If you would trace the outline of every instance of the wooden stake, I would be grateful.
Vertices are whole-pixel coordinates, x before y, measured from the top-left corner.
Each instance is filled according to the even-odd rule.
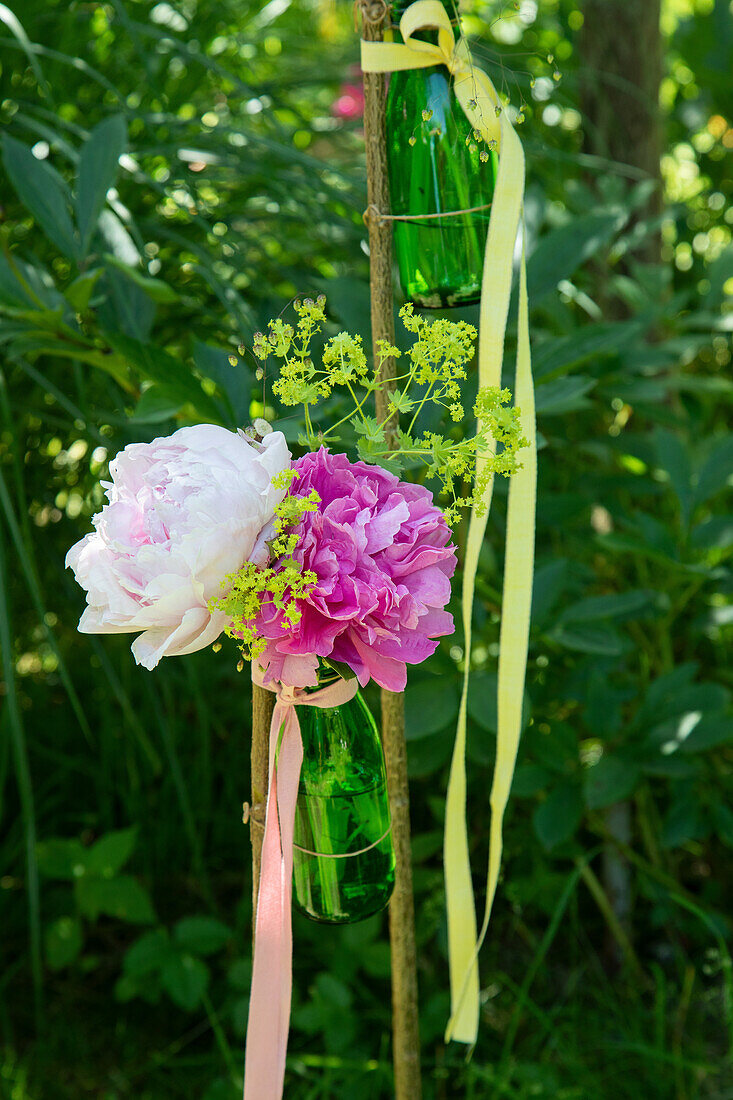
[[[389,912],[392,977],[393,1049],[395,1100],[422,1100],[420,1061],[416,959],[406,747],[404,732],[404,695],[382,691],[382,733],[389,790],[393,840],[396,859],[395,886]],[[383,75],[364,73],[365,113],[364,121],[369,205],[382,213],[390,212],[384,122],[385,84]],[[382,339],[394,344],[391,224],[371,215],[368,219],[370,254],[370,279],[372,342]],[[264,813],[268,786],[269,729],[274,701],[273,694],[253,684],[253,710],[251,760],[253,812]],[[389,12],[384,0],[361,0],[364,38],[379,41]],[[261,861],[262,830],[251,829],[253,881],[253,918],[256,913]],[[376,414],[381,421],[387,416],[387,396],[378,392]],[[396,377],[396,363],[392,358],[382,365],[382,378]],[[397,423],[395,419],[386,427],[390,446],[395,447]]]
[[[416,958],[406,747],[404,729],[404,695],[381,691],[382,738],[385,754],[396,865],[394,890],[389,911],[392,980],[393,1056],[396,1100],[422,1100]],[[380,338],[394,345],[394,314],[392,276],[392,223],[382,221],[374,212],[389,213],[389,199],[385,129],[385,79],[382,73],[364,73],[364,123],[367,175],[372,343],[374,348]],[[367,40],[381,40],[389,12],[384,0],[361,0],[363,38]],[[387,415],[387,397],[382,390],[376,394],[376,418],[382,422]],[[390,358],[382,367],[381,377],[396,377],[396,361]],[[391,449],[396,447],[397,417],[388,425],[387,436]]]
[[[251,805],[250,814],[263,823],[267,798],[269,766],[269,732],[275,697],[273,693],[253,684],[252,689],[251,789]],[[253,947],[261,864],[261,854],[263,838],[263,830],[250,822],[250,833],[252,850],[253,926]]]

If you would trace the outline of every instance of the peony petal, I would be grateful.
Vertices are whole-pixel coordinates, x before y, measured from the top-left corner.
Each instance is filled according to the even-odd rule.
[[[207,645],[207,629],[210,624],[211,617],[206,609],[198,607],[185,612],[179,624],[170,629],[160,628],[151,628],[140,635],[133,643],[131,649],[137,663],[149,669],[154,668],[163,656],[171,656],[194,651]],[[212,639],[218,636],[219,630]]]
[[[93,520],[95,530],[70,549],[65,560],[86,592],[88,607],[80,621],[80,630],[90,633],[143,632],[132,647],[138,661],[153,668],[162,656],[191,652],[212,642],[225,626],[223,615],[211,616],[206,603],[221,592],[222,581],[248,561],[257,546],[262,554],[262,531],[271,531],[274,509],[286,491],[272,486],[272,476],[290,467],[290,455],[282,433],[272,433],[261,446],[217,425],[194,425],[144,444],[130,444],[110,462],[111,481],[105,484],[108,502]]]
[[[426,488],[402,483],[387,470],[362,463],[351,463],[345,455],[332,455],[323,448],[302,458],[294,465],[299,475],[295,491],[302,496],[315,490],[322,501],[317,512],[305,514],[299,526],[295,559],[319,578],[306,599],[300,601],[301,620],[292,628],[270,602],[264,603],[255,626],[267,640],[268,672],[274,679],[300,675],[298,668],[287,663],[293,656],[331,656],[350,665],[363,686],[371,678],[389,690],[400,691],[406,683],[406,665],[419,662],[436,650],[438,636],[453,629],[452,617],[442,609],[450,598],[450,580],[456,565],[455,549],[450,543],[450,531]]]

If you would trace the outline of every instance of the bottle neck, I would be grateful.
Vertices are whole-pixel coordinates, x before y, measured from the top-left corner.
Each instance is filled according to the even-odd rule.
[[[391,26],[396,39],[401,40],[399,34],[399,25],[401,18],[404,13],[411,5],[414,0],[393,0],[390,13]],[[451,25],[454,29],[458,27],[459,23],[459,19],[457,5],[451,2],[451,0],[447,0],[443,5],[450,20]],[[419,33],[419,37],[431,42],[437,40],[437,31],[424,31]]]
[[[337,683],[342,678],[338,669],[325,662],[324,660],[319,658],[317,674],[318,683],[317,687],[311,688],[307,688],[306,691],[312,692]]]

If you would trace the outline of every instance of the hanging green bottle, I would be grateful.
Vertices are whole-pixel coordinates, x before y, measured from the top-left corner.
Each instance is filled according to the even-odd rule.
[[[425,309],[468,305],[480,299],[485,247],[498,160],[495,152],[475,135],[452,89],[450,72],[443,65],[421,69],[400,71],[390,74],[386,105],[386,137],[392,215],[413,219],[393,222],[394,246],[404,297]],[[401,40],[396,28],[409,0],[396,0],[391,7],[395,41]],[[437,32],[424,32],[425,40],[437,41]],[[473,213],[454,213],[469,210]]]
[[[347,703],[332,708],[298,707],[304,754],[295,818],[294,841],[294,900],[297,908],[313,920],[335,924],[359,922],[386,907],[394,886],[394,860],[384,758],[376,724],[360,693]]]

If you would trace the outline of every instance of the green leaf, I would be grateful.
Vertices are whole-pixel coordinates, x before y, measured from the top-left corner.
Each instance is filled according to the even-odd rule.
[[[612,554],[620,552],[627,552],[665,565],[683,567],[670,556],[651,547],[646,540],[635,535],[618,532],[611,533],[596,535],[595,541],[602,549]]]
[[[324,664],[335,671],[340,677],[348,682],[356,679],[356,675],[349,665],[344,662],[338,661],[331,658],[321,658]]]
[[[678,695],[682,696],[692,684],[697,673],[698,665],[694,662],[685,662],[654,680],[648,688],[641,707],[638,712],[634,724],[646,727],[671,715],[682,711],[684,706],[676,710],[673,701]],[[666,709],[660,714],[661,707]]]
[[[157,306],[141,288],[117,269],[108,266],[105,273],[102,298],[97,308],[96,314],[97,328],[114,332],[119,332],[146,345],[149,341],[155,317]]]
[[[120,218],[111,209],[105,208],[99,214],[98,223],[100,234],[117,259],[128,268],[133,268],[141,262],[142,258],[132,237]]]
[[[144,275],[138,267],[129,265],[114,255],[106,253],[102,256],[106,264],[113,267],[130,280],[150,298],[156,303],[165,304],[171,304],[177,302],[180,297],[175,289],[163,280],[149,276]]]
[[[587,677],[584,694],[585,698],[584,716],[586,728],[596,737],[610,737],[618,733],[624,723],[622,705],[636,695],[633,687],[618,688],[609,676],[606,662],[596,662]]]
[[[556,493],[544,491],[538,505],[537,526],[553,528],[576,520],[590,512],[590,503],[586,495],[582,493]]]
[[[231,1079],[227,1078],[220,1078],[210,1083],[204,1094],[202,1100],[232,1100],[233,1089]],[[241,1082],[238,1086],[238,1092],[242,1091]]]
[[[676,692],[670,691],[668,695],[659,701],[656,707],[648,709],[645,700],[644,709],[648,714],[650,722],[654,723],[647,737],[658,742],[669,738],[671,734],[667,731],[666,735],[656,732],[667,728],[669,718],[684,727],[679,731],[675,732],[674,737],[681,742],[685,740],[701,715],[719,715],[727,709],[730,699],[730,693],[723,685],[712,683],[701,683],[679,688]]]
[[[688,734],[680,743],[679,752],[686,754],[691,754],[708,751],[719,746],[733,742],[733,718],[722,713],[701,717]]]
[[[232,964],[227,973],[227,979],[230,985],[236,990],[248,992],[251,986],[252,966],[251,958],[242,958],[237,960]]]
[[[86,873],[88,850],[77,839],[68,839],[55,838],[37,843],[36,849],[39,873],[50,878],[72,880]]]
[[[45,954],[48,965],[54,970],[58,970],[70,965],[78,956],[83,946],[83,933],[81,923],[78,918],[65,916],[55,920],[45,931]]]
[[[710,517],[693,528],[690,540],[693,547],[706,550],[718,549],[725,550],[733,545],[733,514]]]
[[[114,992],[116,1000],[121,1003],[127,1003],[139,995],[140,991],[137,982],[133,979],[124,975],[119,978],[115,984]]]
[[[545,340],[533,349],[533,373],[537,381],[566,374],[576,365],[604,354],[615,354],[620,348],[625,346],[643,331],[643,327],[638,321],[589,325],[562,336]]]
[[[601,809],[627,798],[635,789],[640,773],[638,766],[626,760],[604,754],[595,765],[589,768],[585,774],[585,804],[591,809]]]
[[[313,279],[314,286],[320,291],[327,295],[329,315],[339,319],[347,331],[354,333],[369,333],[371,320],[369,285],[368,281],[341,273],[337,279]]]
[[[349,987],[337,977],[327,972],[322,972],[317,977],[310,990],[310,1000],[296,1007],[294,1015],[294,1023],[300,1029],[310,1034],[319,1034],[324,1037],[327,1050],[337,1053],[342,1053],[349,1049],[353,1043],[355,1035],[355,1021],[352,1009],[353,995]]]
[[[176,1005],[184,1010],[191,1011],[197,1008],[208,985],[210,976],[208,968],[204,962],[189,954],[175,954],[164,963],[161,973],[162,985]]]
[[[191,403],[202,418],[214,423],[220,422],[221,415],[215,401],[204,392],[199,381],[185,363],[178,360],[156,345],[148,344],[117,331],[113,332],[106,331],[105,335],[113,349],[133,363],[146,379],[163,385],[171,399],[175,398],[183,404]]]
[[[23,26],[13,11],[5,3],[0,3],[0,20],[10,31],[22,49],[32,70],[44,98],[49,104],[53,103],[53,92],[45,76],[37,55],[40,51],[30,40]]]
[[[411,779],[423,778],[434,774],[447,763],[450,757],[452,746],[452,738],[442,733],[407,741],[408,775]]]
[[[156,971],[141,978],[138,978],[126,975],[122,975],[115,984],[114,992],[116,1000],[122,1003],[128,1002],[138,997],[147,1003],[153,1005],[159,1004],[161,999],[161,989],[159,975]]]
[[[231,351],[196,340],[193,347],[194,362],[200,373],[214,382],[225,401],[230,414],[229,426],[234,427],[244,426],[250,420],[251,377],[244,362],[240,361],[233,367],[229,360]]]
[[[708,827],[705,821],[702,807],[698,799],[691,793],[675,800],[668,813],[664,823],[662,840],[664,847],[669,848],[677,847],[693,839],[700,839],[708,833]]]
[[[405,736],[410,741],[430,736],[444,729],[455,721],[458,711],[458,692],[454,683],[446,683],[444,677],[409,683],[405,695]]]
[[[685,779],[695,777],[699,772],[696,760],[685,758],[678,754],[669,756],[663,756],[659,755],[655,758],[645,760],[642,765],[642,769],[645,775],[659,778],[672,779]]]
[[[727,434],[713,449],[702,468],[698,480],[694,493],[695,503],[701,503],[714,496],[728,485],[733,477],[733,436]]]
[[[93,128],[81,151],[79,160],[76,205],[77,222],[82,243],[82,254],[86,256],[93,231],[106,200],[107,191],[114,185],[118,171],[118,163],[127,146],[127,124],[123,115],[117,114],[107,118]]]
[[[496,672],[491,670],[483,670],[470,674],[467,704],[467,712],[473,722],[483,730],[493,733],[497,731],[497,691],[498,685]],[[522,729],[528,724],[531,713],[531,703],[526,690],[523,699],[522,722]]]
[[[492,768],[496,758],[496,733],[488,731],[479,726],[474,720],[468,723],[466,743],[466,756],[471,763],[483,768]]]
[[[730,847],[733,847],[733,810],[723,802],[717,801],[711,805],[710,810],[715,830],[723,842]]]
[[[19,280],[24,275],[23,267],[17,263],[17,258],[14,254],[11,261],[0,251],[0,304],[16,309],[35,309],[38,304]]]
[[[152,384],[145,389],[137,403],[134,411],[129,418],[131,422],[139,424],[158,424],[176,416],[186,402],[176,390],[172,391],[164,385]]]
[[[398,413],[410,413],[414,407],[416,402],[411,398],[397,389],[387,391],[387,395]]]
[[[229,941],[233,934],[229,927],[215,918],[206,916],[195,916],[182,919],[176,925],[173,931],[173,939],[176,945],[183,950],[198,955],[208,955],[220,951]]]
[[[684,521],[688,521],[692,504],[692,489],[691,485],[692,473],[690,458],[687,450],[678,436],[669,431],[658,429],[655,435],[655,448],[657,465],[669,475],[671,486],[678,500]]]
[[[589,597],[566,608],[560,616],[560,621],[576,623],[596,621],[611,618],[632,616],[651,605],[655,593],[644,590],[630,590],[623,593]]]
[[[551,639],[568,649],[581,652],[609,656],[617,656],[623,653],[626,647],[623,639],[611,626],[597,626],[580,623],[559,624],[550,634]]]
[[[96,920],[100,914],[134,923],[152,923],[156,918],[149,895],[136,879],[130,876],[124,875],[109,879],[87,876],[77,879],[75,883],[75,893],[79,911],[91,920]]]
[[[512,797],[530,797],[534,796],[547,787],[553,778],[552,771],[538,764],[526,764],[518,767],[514,775],[511,790]]]
[[[99,267],[86,272],[77,277],[65,291],[65,297],[76,313],[83,313],[88,307],[97,282],[103,273],[103,268]]]
[[[135,977],[146,975],[160,969],[171,951],[171,946],[169,934],[165,928],[161,927],[146,932],[133,943],[124,956],[123,969],[126,976]]]
[[[484,670],[470,674],[467,703],[467,712],[470,717],[481,729],[489,732],[496,733],[497,727],[497,677],[496,671]]]
[[[79,254],[79,246],[69,211],[70,197],[66,184],[56,171],[46,162],[37,159],[29,148],[6,133],[2,138],[3,158],[8,176],[19,197],[46,235],[64,255],[75,260]]]
[[[536,835],[545,849],[549,851],[572,838],[580,824],[583,812],[583,801],[581,789],[577,784],[568,781],[562,782],[551,791],[546,798],[537,808],[533,816],[533,827]]]
[[[537,387],[536,396],[536,411],[538,415],[551,416],[562,415],[589,407],[591,403],[584,396],[597,385],[596,380],[582,375],[575,376],[559,378]]]
[[[565,722],[554,722],[549,729],[540,730],[536,724],[529,727],[525,735],[532,758],[556,773],[567,774],[568,770],[577,768],[579,761],[578,735],[575,729]]]
[[[590,257],[599,255],[604,247],[623,226],[628,219],[626,211],[619,209],[608,212],[590,214],[578,217],[544,236],[528,259],[527,272],[529,298],[533,306],[537,305],[544,296],[554,290],[560,281],[569,277]]]
[[[109,833],[100,838],[89,850],[87,856],[87,865],[88,871],[106,878],[112,878],[129,859],[135,847],[138,831],[136,826],[126,829]]]
[[[433,857],[443,849],[444,834],[442,830],[431,830],[433,831],[417,834],[413,834],[411,840],[411,848],[414,865],[425,862]]]
[[[571,564],[566,558],[556,558],[539,565],[535,573],[532,597],[532,623],[539,627],[547,621],[553,608],[564,592],[566,588],[571,575]]]
[[[353,425],[355,432],[359,435],[364,436],[366,443],[377,444],[383,444],[385,441],[385,434],[384,429],[375,418],[369,417],[353,421]]]

